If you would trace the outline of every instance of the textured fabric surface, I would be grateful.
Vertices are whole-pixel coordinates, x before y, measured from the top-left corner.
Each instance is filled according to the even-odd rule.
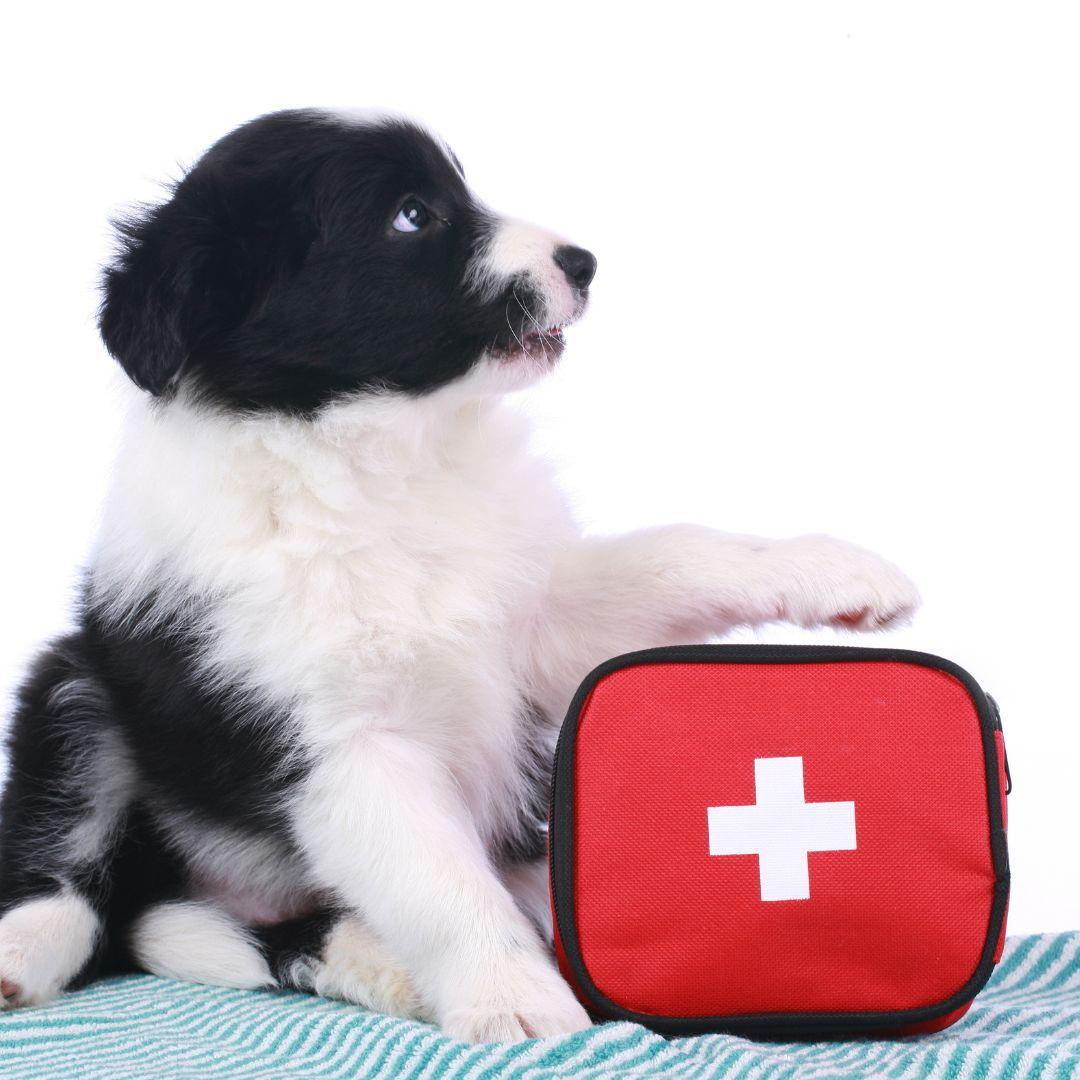
[[[1011,938],[1002,962],[964,1021],[938,1035],[898,1041],[762,1044],[721,1035],[668,1041],[630,1023],[608,1024],[571,1037],[504,1047],[471,1047],[450,1040],[429,1027],[374,1015],[304,995],[246,992],[185,984],[141,976],[103,981],[45,1008],[0,1014],[0,1075],[4,1080],[245,1077],[250,1078],[469,1078],[618,1077],[741,1078],[863,1077],[1080,1078],[1080,933]]]

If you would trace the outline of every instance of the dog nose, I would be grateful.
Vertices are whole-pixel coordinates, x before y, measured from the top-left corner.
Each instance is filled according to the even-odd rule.
[[[564,245],[557,248],[554,253],[554,261],[561,268],[572,285],[581,290],[586,289],[594,278],[597,266],[597,261],[594,255],[586,249],[570,245]]]

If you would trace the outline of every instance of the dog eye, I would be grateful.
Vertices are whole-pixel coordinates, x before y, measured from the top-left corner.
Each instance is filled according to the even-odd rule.
[[[417,232],[426,226],[430,220],[430,215],[428,210],[419,200],[410,198],[402,205],[392,223],[393,227],[396,231],[407,233]]]

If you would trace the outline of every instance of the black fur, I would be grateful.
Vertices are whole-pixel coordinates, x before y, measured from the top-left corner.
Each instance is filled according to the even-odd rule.
[[[220,140],[179,183],[168,202],[119,224],[122,246],[116,265],[107,272],[99,326],[107,346],[136,383],[155,394],[165,393],[181,371],[209,398],[235,408],[311,412],[340,394],[385,387],[421,394],[467,372],[487,346],[508,344],[531,300],[523,284],[483,303],[465,289],[465,267],[491,226],[488,213],[473,200],[456,165],[426,133],[403,121],[363,127],[313,113],[285,112],[255,120]],[[431,211],[430,225],[415,234],[395,231],[391,225],[405,198],[418,196]]]
[[[115,714],[107,686],[95,673],[87,655],[85,636],[80,634],[60,639],[39,659],[19,692],[15,720],[7,737],[10,769],[0,808],[0,913],[28,898],[58,890],[68,878],[99,912],[106,904],[112,877],[106,871],[116,844],[107,842],[86,860],[53,853],[77,825],[110,798],[109,778],[96,775],[90,764],[100,753],[102,726]],[[123,782],[123,776],[109,772],[115,785]],[[116,821],[118,834],[124,822]]]
[[[341,909],[329,906],[317,909],[313,913],[270,926],[261,927],[256,930],[256,937],[268,962],[272,974],[280,985],[308,989],[304,982],[296,979],[296,966],[312,959],[321,959],[326,937],[336,924],[346,913]]]
[[[153,805],[197,816],[207,822],[236,826],[253,834],[275,831],[282,826],[281,802],[284,792],[304,775],[306,766],[289,752],[286,717],[267,711],[236,687],[216,688],[197,666],[202,647],[194,627],[200,623],[198,603],[188,604],[184,621],[174,617],[165,622],[145,617],[155,604],[153,596],[121,627],[106,621],[88,604],[83,614],[85,651],[95,673],[109,688],[113,710],[110,718],[134,757],[145,799]]]
[[[337,397],[386,388],[419,395],[464,374],[490,348],[506,350],[522,334],[535,299],[522,281],[511,282],[500,296],[480,298],[467,285],[466,267],[493,224],[468,192],[456,160],[420,129],[399,121],[360,126],[310,112],[288,112],[257,119],[218,142],[175,187],[168,201],[120,223],[120,253],[105,278],[99,328],[110,351],[137,384],[154,395],[173,395],[181,383],[213,408],[309,415]],[[21,690],[8,740],[11,770],[0,804],[0,914],[23,901],[69,888],[86,899],[104,925],[98,948],[78,978],[131,965],[126,930],[146,906],[190,894],[191,861],[170,826],[178,817],[209,829],[221,824],[242,835],[272,839],[287,858],[295,854],[281,808],[309,765],[289,745],[287,716],[270,712],[242,688],[217,685],[202,666],[204,617],[194,599],[179,616],[155,618],[152,592],[133,610],[104,614],[84,602],[77,632],[54,643],[37,662]],[[523,768],[533,784],[516,833],[494,841],[494,856],[502,862],[542,857],[550,760],[535,725]],[[298,954],[316,954],[332,913],[323,912],[260,932],[267,957],[280,974]],[[391,223],[410,196],[428,208],[428,225],[416,232],[397,231]],[[565,272],[583,294],[593,270],[577,258]],[[89,840],[72,841],[90,821]]]
[[[110,738],[119,732],[122,710],[117,707],[107,678],[96,669],[87,631],[62,638],[41,656],[20,692],[15,717],[8,738],[10,769],[0,805],[0,914],[22,902],[67,888],[82,896],[101,918],[104,928],[96,950],[74,983],[83,983],[103,968],[128,967],[124,932],[134,917],[152,903],[182,896],[187,878],[178,854],[171,851],[155,825],[141,792],[129,791],[125,770],[118,768]],[[101,824],[98,843],[81,848],[67,843],[79,825],[97,814]]]

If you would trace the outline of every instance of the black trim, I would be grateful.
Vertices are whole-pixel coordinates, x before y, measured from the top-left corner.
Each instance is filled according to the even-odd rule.
[[[683,1035],[722,1031],[745,1035],[816,1037],[879,1031],[917,1025],[939,1019],[967,1004],[985,984],[994,968],[994,956],[1006,914],[1010,878],[995,734],[1001,728],[997,709],[972,676],[956,664],[936,656],[908,650],[835,646],[735,645],[702,645],[659,648],[626,654],[604,662],[584,679],[570,706],[556,746],[550,821],[550,872],[554,914],[559,937],[578,989],[587,998],[591,1011],[602,1018],[640,1023],[664,1034]],[[618,670],[641,665],[679,663],[811,663],[864,661],[905,663],[943,671],[962,683],[976,707],[982,736],[987,787],[991,854],[996,878],[986,939],[977,967],[967,982],[949,998],[935,1005],[889,1012],[827,1012],[748,1014],[712,1017],[667,1017],[631,1012],[605,996],[595,985],[581,957],[573,903],[574,822],[573,785],[575,746],[579,720],[592,691],[604,677]]]

